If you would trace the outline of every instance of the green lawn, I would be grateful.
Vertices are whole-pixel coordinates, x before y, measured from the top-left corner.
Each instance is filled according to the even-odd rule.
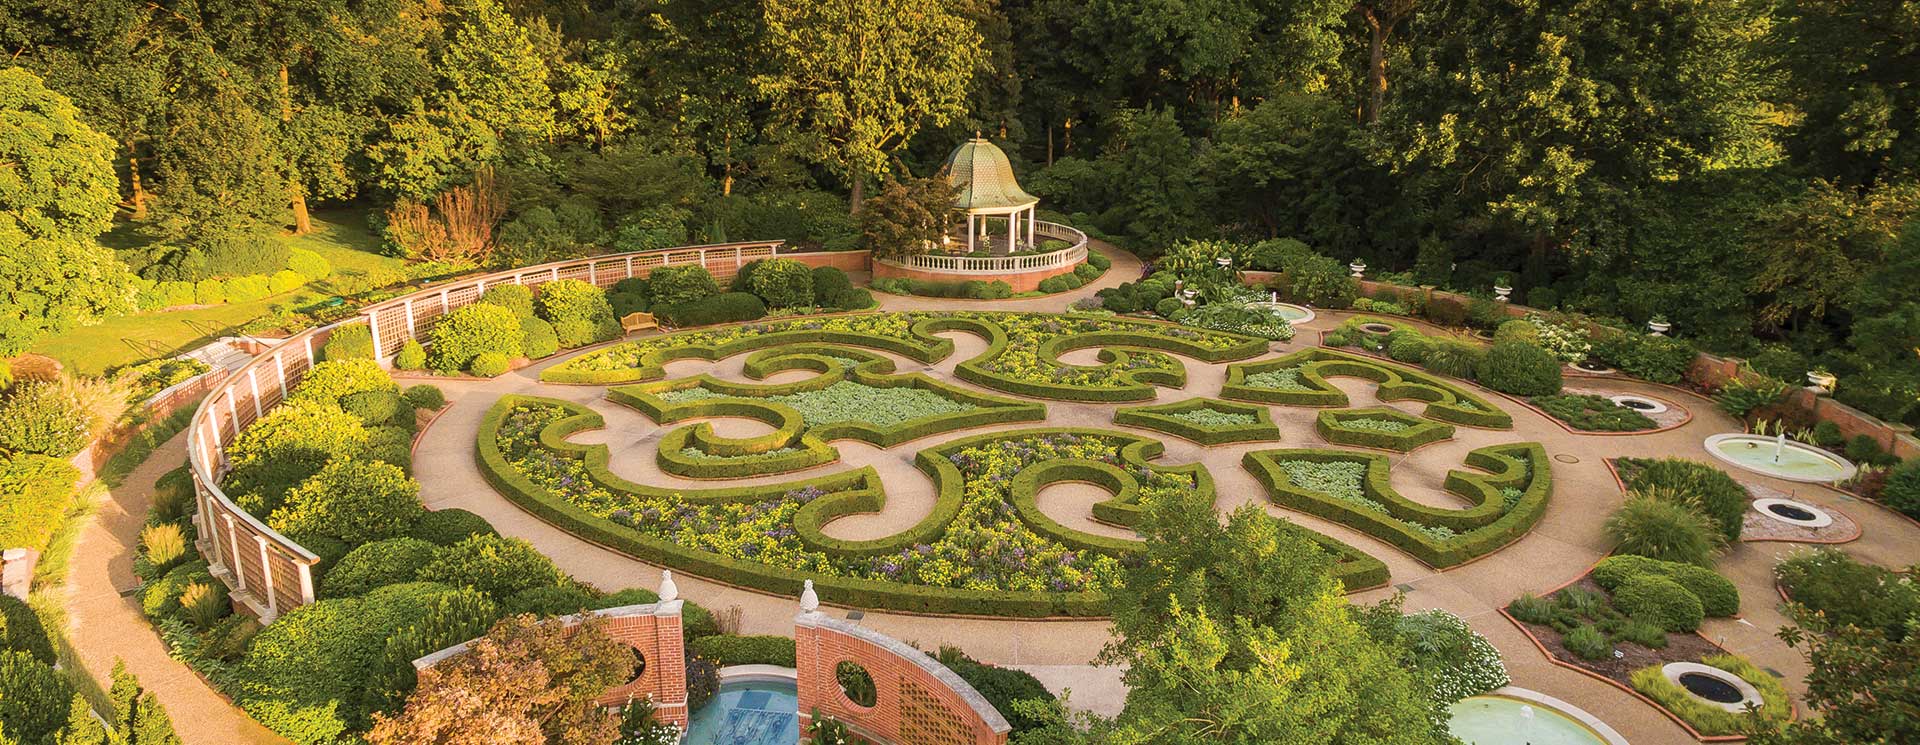
[[[40,340],[30,351],[56,358],[72,373],[96,376],[114,367],[187,351],[213,338],[232,334],[236,328],[282,304],[304,305],[334,294],[326,282],[249,303],[229,304],[194,310],[142,313],[113,318],[97,325],[78,328]],[[379,240],[368,230],[363,209],[315,212],[313,233],[285,239],[292,245],[322,254],[334,267],[333,280],[363,275],[380,268],[398,269],[405,263],[401,259],[378,254]],[[111,245],[114,240],[124,240],[125,233],[118,231],[102,239]]]

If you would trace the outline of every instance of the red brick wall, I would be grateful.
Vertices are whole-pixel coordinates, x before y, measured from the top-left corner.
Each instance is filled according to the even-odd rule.
[[[947,282],[978,280],[987,282],[1006,281],[1016,293],[1037,290],[1041,281],[1054,276],[1071,273],[1078,264],[1030,271],[1022,273],[988,274],[966,274],[944,273],[910,269],[879,262],[873,262],[873,274],[874,278],[904,278],[928,281]]]
[[[872,264],[869,251],[855,251],[815,252],[780,254],[779,258],[792,258],[813,267],[831,266],[848,272],[869,271]]]
[[[610,636],[627,644],[639,652],[645,661],[645,668],[641,676],[602,695],[597,701],[604,706],[622,706],[628,699],[651,697],[657,708],[656,719],[678,725],[684,730],[688,723],[684,644],[681,616],[676,612],[669,615],[642,614],[608,617],[605,629]]]
[[[839,630],[798,623],[795,628],[799,709],[804,727],[813,710],[829,715],[864,736],[899,745],[1002,745],[1007,742],[1007,733],[995,730],[956,690],[917,663],[881,645]],[[842,661],[852,661],[866,668],[876,688],[875,705],[867,709],[847,699],[836,680],[836,668]]]

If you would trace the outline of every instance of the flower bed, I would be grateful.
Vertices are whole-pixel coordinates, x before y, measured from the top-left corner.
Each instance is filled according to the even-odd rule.
[[[663,363],[677,358],[718,359],[745,351],[796,344],[829,343],[880,349],[930,363],[951,353],[954,345],[934,334],[945,331],[967,331],[988,338],[991,347],[982,355],[957,365],[957,377],[1002,392],[1061,400],[1124,401],[1151,399],[1154,385],[1184,385],[1184,368],[1168,351],[1213,363],[1250,357],[1266,350],[1265,340],[1229,333],[1188,328],[1164,323],[1097,315],[978,312],[906,312],[795,319],[671,334],[618,345],[564,363],[541,374],[546,382],[602,384],[654,380],[664,376]],[[1078,366],[1059,363],[1059,354],[1091,347],[1102,347],[1100,366]]]
[[[1577,430],[1605,432],[1631,432],[1655,429],[1659,424],[1640,412],[1599,395],[1563,393],[1531,397],[1529,402],[1548,414]]]
[[[1222,398],[1273,404],[1321,407],[1343,407],[1349,405],[1349,396],[1326,380],[1330,377],[1358,377],[1379,383],[1376,395],[1382,401],[1417,400],[1428,404],[1422,415],[1429,419],[1469,426],[1502,429],[1512,428],[1512,418],[1489,401],[1435,376],[1408,367],[1325,348],[1310,348],[1271,360],[1229,365],[1227,381],[1222,389]]]
[[[1138,407],[1123,407],[1115,411],[1114,423],[1158,431],[1209,446],[1241,442],[1280,440],[1280,433],[1267,408],[1205,398],[1195,398],[1172,403]]]
[[[797,593],[802,580],[813,579],[824,596],[849,605],[917,612],[1018,616],[1104,615],[1104,592],[1118,579],[1118,559],[1133,543],[1073,531],[1041,516],[1033,500],[1040,487],[1062,480],[1113,479],[1117,496],[1097,512],[1118,523],[1130,522],[1133,499],[1159,489],[1211,489],[1211,482],[1195,467],[1171,469],[1145,465],[1162,447],[1154,440],[1101,430],[1041,429],[974,436],[920,452],[916,464],[934,479],[940,491],[931,516],[905,531],[877,540],[855,541],[827,537],[820,526],[842,515],[878,510],[886,499],[873,469],[859,469],[791,483],[705,490],[664,489],[625,481],[607,470],[608,449],[564,442],[570,434],[603,425],[598,415],[583,407],[558,400],[508,396],[490,410],[477,439],[482,471],[502,493],[536,514],[599,543],[702,576],[778,594]],[[1342,547],[1340,564],[1351,587],[1384,581],[1384,565]]]
[[[1451,425],[1425,420],[1385,406],[1363,409],[1351,409],[1319,412],[1316,421],[1316,429],[1320,436],[1331,443],[1406,452],[1427,444],[1451,438],[1456,429]]]
[[[1345,524],[1396,546],[1434,567],[1450,567],[1492,552],[1527,533],[1544,512],[1552,491],[1550,465],[1543,447],[1536,443],[1489,446],[1468,453],[1466,465],[1488,472],[1449,470],[1444,486],[1447,491],[1470,501],[1474,506],[1464,509],[1438,508],[1405,499],[1390,486],[1388,458],[1384,455],[1340,450],[1272,450],[1248,452],[1242,463],[1264,486],[1274,503]]]

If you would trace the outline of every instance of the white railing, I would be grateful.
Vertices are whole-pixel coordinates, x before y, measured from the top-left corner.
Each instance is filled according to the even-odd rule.
[[[314,553],[271,528],[232,501],[218,483],[231,467],[226,449],[240,432],[281,402],[316,362],[316,355],[332,332],[341,326],[366,322],[373,329],[378,358],[385,360],[409,340],[423,335],[443,314],[476,301],[486,287],[506,283],[534,286],[559,279],[579,279],[604,287],[629,277],[642,276],[661,266],[698,264],[724,280],[748,261],[774,257],[781,241],[697,246],[576,259],[455,280],[364,308],[359,317],[296,333],[237,369],[203,399],[188,427],[188,456],[199,508],[195,514],[196,544],[234,597],[247,605],[265,622],[314,599],[312,568],[321,560]]]
[[[1065,241],[1069,246],[1053,252],[1021,256],[980,257],[927,254],[896,259],[875,259],[878,261],[902,268],[934,272],[961,274],[1013,274],[1070,267],[1084,260],[1088,249],[1088,238],[1083,232],[1069,226],[1046,222],[1036,221],[1034,231],[1036,239],[1053,239]]]

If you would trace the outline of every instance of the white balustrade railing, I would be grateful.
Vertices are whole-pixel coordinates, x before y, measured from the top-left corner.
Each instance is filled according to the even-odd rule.
[[[961,274],[1014,274],[1070,267],[1084,260],[1088,250],[1088,238],[1083,232],[1069,226],[1036,220],[1034,231],[1036,239],[1044,238],[1066,241],[1069,247],[1046,253],[1016,256],[982,257],[928,254],[892,259],[875,260],[902,268],[934,272]]]
[[[366,321],[373,330],[377,358],[386,360],[410,339],[422,337],[442,315],[476,301],[487,287],[507,283],[533,286],[560,279],[578,279],[604,287],[662,266],[702,265],[723,281],[751,260],[774,257],[780,241],[698,246],[582,258],[455,280],[363,308],[359,317],[296,333],[237,369],[202,400],[187,429],[190,471],[196,488],[196,542],[215,574],[230,588],[232,596],[249,606],[265,622],[314,599],[313,568],[320,558],[241,508],[224,491],[218,481],[232,467],[227,450],[238,434],[281,402],[315,363],[319,351],[334,329]]]

